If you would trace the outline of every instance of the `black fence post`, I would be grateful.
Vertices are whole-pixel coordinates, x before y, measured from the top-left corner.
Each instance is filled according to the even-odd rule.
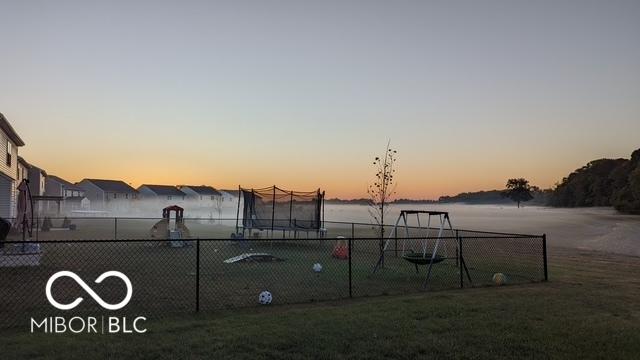
[[[349,297],[351,298],[353,297],[352,290],[352,247],[353,241],[352,241],[355,235],[355,225],[352,223],[351,237],[349,238],[348,243],[348,260],[349,282]]]
[[[546,234],[543,234],[542,238],[543,248],[543,254],[544,274],[544,281],[548,281],[548,269],[547,250],[547,243]]]
[[[199,313],[200,307],[200,240],[198,237],[196,240],[196,292],[195,297],[196,295],[195,311]]]
[[[116,217],[114,217],[114,239],[117,240],[118,228],[118,218]]]
[[[461,254],[458,253],[461,251],[461,245],[459,241],[459,232],[457,228],[455,231],[455,237],[457,241],[458,239],[458,246],[456,249],[456,266],[461,268],[460,269],[462,270],[461,258]]]
[[[398,245],[397,230],[395,229],[391,231],[394,231],[394,248],[395,246],[394,252],[396,259],[398,256]]]
[[[460,265],[459,264],[460,284],[460,288],[464,288],[464,284],[463,267],[463,255],[462,238],[457,235],[456,235],[458,242],[458,261]]]

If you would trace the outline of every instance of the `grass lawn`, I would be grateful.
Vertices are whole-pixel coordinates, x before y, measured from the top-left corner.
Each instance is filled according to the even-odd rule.
[[[140,358],[145,359],[216,358],[408,358],[637,358],[640,351],[640,262],[638,258],[553,248],[550,253],[551,283],[445,291],[401,296],[386,296],[301,305],[288,305],[218,311],[148,322],[149,333],[141,335],[67,335],[31,334],[22,328],[0,332],[0,351],[2,359],[37,358],[83,359],[88,358]]]

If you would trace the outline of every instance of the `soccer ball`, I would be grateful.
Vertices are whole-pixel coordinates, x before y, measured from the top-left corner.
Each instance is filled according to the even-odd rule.
[[[318,273],[322,271],[323,267],[322,266],[320,263],[317,263],[313,265],[313,270]]]
[[[272,301],[272,294],[268,291],[264,291],[260,293],[258,298],[258,302],[263,305],[267,305],[271,303]]]
[[[492,280],[494,283],[494,284],[499,286],[503,285],[507,283],[507,277],[502,273],[495,273],[492,278]]]

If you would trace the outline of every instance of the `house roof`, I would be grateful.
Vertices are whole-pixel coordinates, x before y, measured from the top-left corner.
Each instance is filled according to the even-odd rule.
[[[199,186],[184,185],[182,186],[177,187],[180,188],[188,188],[200,195],[204,195],[221,196],[222,194],[212,187],[203,185]]]
[[[44,169],[40,168],[39,167],[29,163],[25,159],[20,156],[18,156],[18,162],[23,164],[22,165],[26,168],[30,170],[34,169],[42,173],[43,176],[47,177],[48,175],[46,171]]]
[[[49,175],[48,174],[47,179],[51,179],[60,183],[64,185],[66,189],[71,190],[85,191],[83,189],[77,185],[63,179],[57,176],[53,175]]]
[[[157,195],[164,196],[184,196],[187,195],[174,186],[170,185],[156,185],[144,184],[139,187],[139,189],[145,187],[153,192]]]
[[[90,182],[102,190],[106,192],[125,193],[138,193],[135,189],[124,182],[120,180],[91,179],[85,179],[82,181],[86,181]]]
[[[238,189],[228,190],[230,189],[221,189],[218,191],[226,193],[230,195],[235,196],[237,197],[238,191]]]
[[[28,168],[32,167],[31,166],[25,159],[20,156],[18,156],[18,162],[22,164],[24,167]]]
[[[25,144],[23,141],[16,132],[2,113],[0,113],[0,127],[8,136],[15,144],[17,146],[24,146]]]

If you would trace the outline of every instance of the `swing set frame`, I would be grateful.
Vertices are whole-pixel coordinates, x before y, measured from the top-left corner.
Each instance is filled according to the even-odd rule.
[[[402,244],[401,255],[403,259],[414,264],[416,269],[416,273],[419,273],[418,265],[428,265],[428,268],[424,284],[424,288],[428,288],[429,283],[432,273],[433,265],[448,259],[456,259],[456,265],[461,271],[465,271],[468,278],[471,282],[471,278],[459,248],[460,244],[456,240],[456,253],[455,257],[451,257],[448,253],[448,248],[447,246],[445,256],[438,255],[441,240],[445,231],[451,232],[451,239],[457,239],[456,231],[453,229],[448,212],[442,211],[414,210],[401,210],[393,229],[381,250],[380,256],[374,268],[373,273],[384,267],[385,252],[387,251],[390,241],[394,240],[396,244],[396,253],[397,251],[397,240],[402,238]],[[411,238],[409,232],[409,216],[415,215],[418,226],[417,230],[426,230],[426,237]],[[431,221],[432,217],[437,217],[439,221],[436,240],[432,253],[427,253],[428,243],[430,239],[431,231]],[[411,249],[411,256],[407,255],[407,247],[406,245],[408,240],[422,240],[421,256],[415,256],[416,253]],[[427,224],[426,228],[422,226],[420,219],[420,215],[427,215]],[[398,227],[404,227],[404,237],[399,239],[398,235]]]

